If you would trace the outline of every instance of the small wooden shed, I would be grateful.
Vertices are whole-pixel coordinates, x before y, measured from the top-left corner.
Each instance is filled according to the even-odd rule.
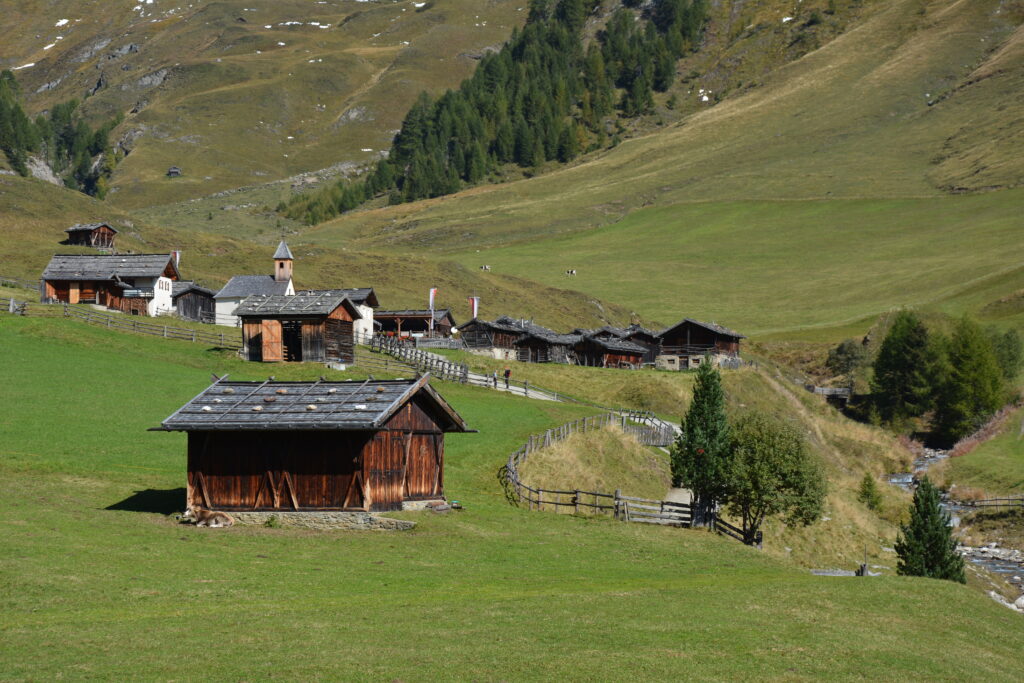
[[[358,310],[344,294],[335,292],[309,295],[254,295],[243,300],[234,313],[242,322],[243,344],[243,357],[251,361],[276,362],[284,361],[299,362],[321,362],[336,361],[344,363],[354,363],[353,322],[361,317]]]
[[[215,310],[214,292],[209,289],[199,286],[194,281],[177,281],[172,283],[171,296],[174,308],[179,317],[188,320],[204,322],[213,322]]]
[[[213,510],[242,511],[385,511],[402,509],[405,502],[444,499],[444,434],[471,431],[450,405],[430,386],[428,375],[415,380],[326,382],[234,382],[221,378],[161,423],[155,430],[188,432],[187,502]]]
[[[65,229],[67,237],[63,243],[69,245],[87,246],[97,248],[110,249],[114,248],[117,230],[106,223],[94,223],[90,224],[77,224]]]

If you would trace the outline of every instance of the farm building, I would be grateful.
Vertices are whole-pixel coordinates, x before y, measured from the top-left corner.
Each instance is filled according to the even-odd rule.
[[[515,319],[508,316],[501,316],[492,322],[476,318],[458,327],[459,335],[469,351],[501,360],[513,360],[517,357],[515,343],[524,333],[533,332],[544,334],[555,334],[553,330],[539,326],[522,319]]]
[[[660,342],[657,333],[653,331],[636,324],[633,324],[625,329],[626,334],[621,339],[638,345],[644,347],[645,351],[642,361],[645,364],[654,364],[660,348]]]
[[[413,380],[350,382],[229,382],[223,377],[166,419],[157,430],[188,432],[187,502],[214,510],[237,511],[378,511],[399,510],[414,502],[444,499],[444,433],[469,431],[464,421],[428,383],[429,375]]]
[[[574,344],[573,349],[578,364],[593,367],[616,368],[639,368],[642,363],[646,350],[643,346],[614,337],[604,338],[593,336],[583,336]]]
[[[179,317],[189,320],[207,322],[212,322],[215,309],[214,291],[200,286],[192,281],[177,281],[172,283],[171,295],[173,308]]]
[[[456,324],[450,309],[438,309],[434,311],[426,310],[411,310],[375,311],[374,316],[375,325],[381,333],[402,337],[450,337]]]
[[[658,367],[665,369],[685,369],[698,365],[703,357],[735,357],[739,355],[741,339],[746,338],[739,333],[714,323],[706,323],[687,318],[659,333],[660,344],[657,360]]]
[[[559,334],[536,331],[530,331],[521,335],[514,343],[516,351],[516,360],[523,362],[529,362],[542,363],[546,362],[565,363],[570,363],[575,361],[574,345],[580,341],[581,336],[573,334]]]
[[[62,244],[108,249],[113,249],[118,231],[106,223],[93,223],[91,224],[77,224],[66,229],[67,237]]]
[[[238,275],[231,278],[220,291],[215,294],[215,323],[223,325],[236,326],[241,323],[234,312],[241,302],[249,296],[258,295],[268,296],[293,295],[295,291],[292,280],[294,256],[286,243],[282,240],[273,256],[274,268],[272,275]]]
[[[354,322],[354,332],[358,340],[364,340],[374,334],[374,311],[379,305],[377,298],[372,288],[347,288],[349,289],[326,290],[305,290],[298,293],[302,295],[310,295],[339,293],[347,297],[350,302],[354,304],[361,317]]]
[[[181,278],[173,254],[134,254],[130,255],[54,255],[41,276],[43,290],[41,298],[42,303],[90,303],[104,306],[130,314],[154,316],[172,310],[172,283]]]
[[[247,360],[269,362],[330,362],[353,363],[354,356],[353,322],[359,319],[359,311],[343,293],[327,293],[312,295],[281,295],[267,296],[257,295],[246,298],[234,312],[242,321],[243,348],[242,353]]]

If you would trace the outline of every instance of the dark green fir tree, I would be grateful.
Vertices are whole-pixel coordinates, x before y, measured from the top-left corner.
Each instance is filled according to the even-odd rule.
[[[897,573],[901,575],[934,578],[966,583],[964,559],[957,551],[957,544],[952,535],[949,515],[940,506],[939,492],[926,476],[915,491],[909,523],[902,525],[895,547],[898,557]]]

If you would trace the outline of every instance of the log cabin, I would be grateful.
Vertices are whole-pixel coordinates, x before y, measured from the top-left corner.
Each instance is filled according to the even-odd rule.
[[[63,244],[70,245],[84,246],[105,249],[113,249],[118,231],[107,223],[93,223],[91,224],[77,224],[65,229],[67,236]]]
[[[740,340],[746,338],[742,334],[715,323],[708,323],[686,318],[659,333],[659,347],[657,360],[659,367],[674,369],[685,369],[698,365],[703,357],[737,357],[740,351]]]
[[[543,363],[547,362],[562,363],[570,363],[575,362],[574,347],[581,339],[580,335],[548,333],[537,331],[529,331],[520,336],[514,343],[516,351],[516,360],[523,362]]]
[[[433,311],[427,310],[379,310],[374,312],[374,322],[377,329],[382,333],[402,337],[450,337],[456,323],[449,309],[437,309]],[[433,324],[430,323],[433,316]]]
[[[524,334],[530,332],[545,334],[555,334],[554,331],[523,319],[517,319],[507,316],[501,316],[492,322],[475,318],[459,326],[459,335],[468,350],[476,354],[489,356],[501,360],[515,360],[517,356],[515,342]]]
[[[43,289],[41,303],[97,304],[129,314],[154,316],[172,311],[172,286],[180,277],[175,257],[171,254],[71,255],[54,255],[41,276]]]
[[[214,291],[197,285],[194,281],[177,281],[172,283],[171,295],[173,309],[179,317],[188,320],[204,322],[213,322],[215,308]]]
[[[187,504],[223,511],[397,511],[414,501],[444,500],[444,434],[470,431],[455,410],[430,386],[428,374],[416,380],[317,382],[234,382],[221,378],[162,422],[154,431],[182,431],[188,433]]]
[[[354,323],[354,333],[358,341],[363,342],[374,334],[374,311],[380,305],[372,287],[365,288],[351,288],[327,290],[307,290],[299,291],[298,294],[309,295],[339,293],[347,297],[350,302],[353,303],[361,316]]]
[[[361,317],[358,310],[344,294],[335,292],[312,295],[296,295],[252,296],[245,299],[234,312],[242,321],[243,357],[251,361],[276,362],[331,362],[354,363],[353,322]]]
[[[595,367],[612,368],[635,369],[641,366],[646,349],[637,344],[613,337],[605,338],[583,335],[576,343],[573,348],[577,362],[581,365]]]

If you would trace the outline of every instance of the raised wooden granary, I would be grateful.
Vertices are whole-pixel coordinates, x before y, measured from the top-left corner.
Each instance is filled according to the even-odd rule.
[[[280,295],[266,296],[254,295],[243,300],[234,313],[242,320],[243,355],[247,360],[269,362],[292,361],[330,362],[353,363],[354,357],[353,322],[361,316],[356,307],[342,292],[334,292],[295,296]]]
[[[388,381],[308,382],[236,382],[221,378],[165,420],[156,430],[188,432],[187,502],[213,510],[238,511],[395,511],[412,502],[444,499],[444,439],[447,432],[470,432],[462,418],[429,384],[429,375],[417,379]]]

